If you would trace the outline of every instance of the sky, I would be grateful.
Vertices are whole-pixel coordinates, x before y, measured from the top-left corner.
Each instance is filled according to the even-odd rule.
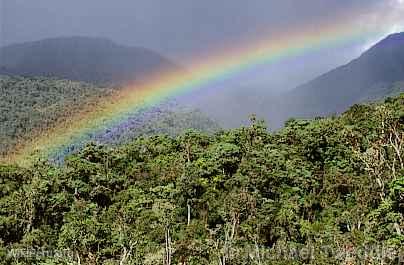
[[[404,0],[247,0],[116,0],[0,0],[0,45],[37,40],[45,38],[75,35],[105,37],[118,43],[133,46],[142,46],[156,51],[176,62],[186,64],[194,57],[201,57],[234,44],[247,43],[251,40],[275,38],[281,32],[293,32],[302,27],[320,28],[323,23],[340,19],[348,14],[353,17],[353,27],[376,28],[380,29],[380,34],[361,42],[351,43],[312,53],[264,68],[248,76],[243,76],[243,81],[237,84],[242,88],[247,87],[264,88],[270,90],[290,89],[315,77],[339,65],[347,63],[388,33],[404,30]]]
[[[381,23],[385,16],[398,15],[397,8],[402,1],[396,0],[251,0],[168,0],[120,0],[116,1],[106,0],[0,0],[2,4],[0,21],[2,25],[1,45],[50,37],[78,35],[106,37],[123,44],[143,46],[156,50],[168,56],[186,58],[197,52],[205,52],[218,46],[238,41],[243,41],[265,35],[269,36],[281,29],[286,30],[308,24],[319,24],[323,21],[337,19],[340,14],[351,12],[358,17],[367,16],[366,23],[370,23],[369,18],[373,20],[371,24]],[[395,25],[386,25],[387,29]]]
[[[271,105],[272,95],[292,89],[338,66],[345,64],[354,59],[377,42],[391,33],[404,31],[404,0],[0,0],[0,46],[49,38],[69,36],[88,36],[107,38],[119,44],[144,47],[155,51],[186,68],[194,65],[193,60],[210,57],[233,47],[247,47],[258,40],[265,40],[265,43],[277,42],[277,37],[302,32],[312,32],[326,35],[333,34],[322,30],[325,25],[341,25],[364,32],[371,30],[376,33],[366,38],[360,38],[338,45],[312,50],[303,43],[302,53],[242,73],[230,79],[207,84],[213,93],[207,93],[204,87],[191,95],[182,98],[180,102],[199,108],[221,124],[227,127],[234,127],[251,113],[276,113],[278,104]]]

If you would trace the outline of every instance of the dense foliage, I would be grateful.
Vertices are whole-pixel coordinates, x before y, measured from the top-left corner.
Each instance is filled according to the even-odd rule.
[[[64,166],[56,167],[40,161],[30,168],[6,165],[0,167],[0,264],[305,264],[352,264],[363,262],[370,264],[397,264],[397,257],[404,242],[404,95],[376,105],[356,105],[339,117],[319,118],[311,121],[289,120],[283,130],[270,134],[262,123],[252,118],[252,126],[220,132],[212,136],[194,131],[189,131],[177,137],[163,135],[137,139],[127,145],[113,149],[92,144],[67,159]],[[353,255],[361,246],[372,247],[388,247],[392,255],[369,255]]]
[[[0,155],[5,155],[3,154],[20,141],[22,141],[31,135],[36,131],[47,128],[56,122],[60,119],[67,118],[74,114],[80,106],[96,98],[100,98],[107,95],[111,91],[106,88],[96,87],[87,83],[47,78],[36,77],[0,76]]]
[[[68,119],[78,113],[83,106],[91,109],[90,105],[96,104],[113,93],[114,89],[106,87],[99,87],[86,83],[52,78],[38,77],[0,76],[0,157],[5,155],[17,145],[51,127],[61,121]],[[108,143],[121,143],[129,140],[136,136],[147,134],[165,133],[171,135],[177,135],[186,128],[191,128],[209,132],[215,131],[220,127],[199,111],[175,106],[176,111],[169,111],[173,106],[159,106],[153,109],[149,109],[142,115],[138,115],[130,121],[124,131],[115,134],[113,138],[106,136],[97,140]]]

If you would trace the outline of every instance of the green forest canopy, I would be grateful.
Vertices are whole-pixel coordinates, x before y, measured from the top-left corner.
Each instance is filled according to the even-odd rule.
[[[252,118],[251,126],[223,131],[210,135],[192,130],[175,137],[164,135],[138,138],[126,145],[117,148],[89,145],[78,153],[69,157],[63,166],[55,167],[41,160],[29,168],[6,165],[0,166],[0,264],[102,264],[355,264],[364,261],[375,264],[395,264],[404,242],[404,94],[379,104],[356,105],[340,116],[310,120],[289,120],[283,129],[275,133],[268,132],[264,124]],[[384,256],[371,255],[359,257],[335,254],[354,253],[363,246],[388,247],[396,255]],[[18,252],[25,249],[59,251],[67,255],[40,254],[29,255]],[[311,256],[291,251],[309,247]]]

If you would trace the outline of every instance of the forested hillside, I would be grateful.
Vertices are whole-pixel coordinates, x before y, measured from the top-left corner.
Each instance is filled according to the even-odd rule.
[[[97,87],[86,83],[66,80],[55,79],[36,77],[28,78],[13,76],[0,76],[0,119],[1,123],[0,130],[0,155],[3,155],[20,141],[32,136],[35,132],[47,128],[60,119],[66,119],[78,111],[76,110],[84,104],[94,101],[111,93],[111,89]]]
[[[382,104],[356,105],[340,116],[313,120],[289,120],[283,129],[275,133],[268,132],[263,123],[252,118],[251,125],[210,135],[189,130],[176,138],[163,135],[137,139],[119,148],[89,145],[77,154],[69,157],[63,166],[56,167],[40,161],[30,168],[7,165],[0,166],[0,264],[297,264],[397,264],[404,242],[404,96],[388,99]]]
[[[80,112],[83,107],[91,109],[90,105],[94,105],[115,92],[113,88],[95,86],[87,83],[53,78],[37,77],[0,76],[0,157],[4,156],[14,148],[17,144],[33,137],[63,120],[68,119]],[[133,118],[128,126],[126,131],[116,134],[114,139],[108,139],[110,143],[119,143],[130,140],[136,136],[147,134],[167,133],[171,135],[177,135],[186,128],[192,128],[208,132],[216,131],[219,127],[216,123],[197,110],[183,108],[177,105],[169,107],[159,106],[148,110],[144,113]],[[99,139],[105,142],[107,139]]]

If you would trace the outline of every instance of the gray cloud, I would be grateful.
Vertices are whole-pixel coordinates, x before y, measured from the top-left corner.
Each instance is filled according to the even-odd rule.
[[[365,13],[380,3],[380,0],[310,0],[306,1],[294,0],[203,0],[121,0],[117,1],[103,0],[71,0],[67,1],[57,0],[0,0],[3,4],[3,15],[1,19],[4,29],[2,34],[3,44],[66,35],[87,35],[107,37],[124,44],[145,46],[174,56],[189,55],[196,51],[209,49],[215,46],[265,34],[269,35],[272,31],[281,28],[298,27],[305,23],[314,23],[331,18],[349,10],[355,10]]]
[[[233,116],[242,117],[254,112],[260,113],[260,102],[271,97],[275,91],[290,89],[358,56],[363,50],[393,31],[404,30],[404,0],[115,0],[0,0],[0,45],[53,37],[77,35],[105,37],[122,44],[146,47],[157,51],[177,61],[186,62],[189,57],[200,57],[218,49],[254,39],[266,39],[275,38],[279,32],[293,32],[306,27],[321,27],[323,23],[340,23],[341,17],[352,20],[352,28],[365,29],[376,29],[380,34],[370,39],[309,53],[258,69],[225,82],[214,85],[209,92],[197,93],[179,100],[199,107],[219,119],[231,121]]]
[[[366,47],[393,30],[402,29],[404,14],[403,3],[399,0],[223,0],[69,0],[1,0],[0,23],[2,27],[0,34],[0,45],[60,36],[78,35],[106,37],[122,44],[141,46],[150,48],[178,61],[197,55],[207,53],[218,48],[240,42],[264,37],[267,39],[277,35],[273,32],[285,31],[290,32],[308,25],[321,27],[323,22],[335,21],[349,13],[355,22],[354,27],[380,28],[380,35],[363,43],[356,43],[342,47],[332,48],[306,55],[302,58],[291,58],[289,61],[268,67],[241,79],[234,86],[269,90],[291,88],[355,57]]]

